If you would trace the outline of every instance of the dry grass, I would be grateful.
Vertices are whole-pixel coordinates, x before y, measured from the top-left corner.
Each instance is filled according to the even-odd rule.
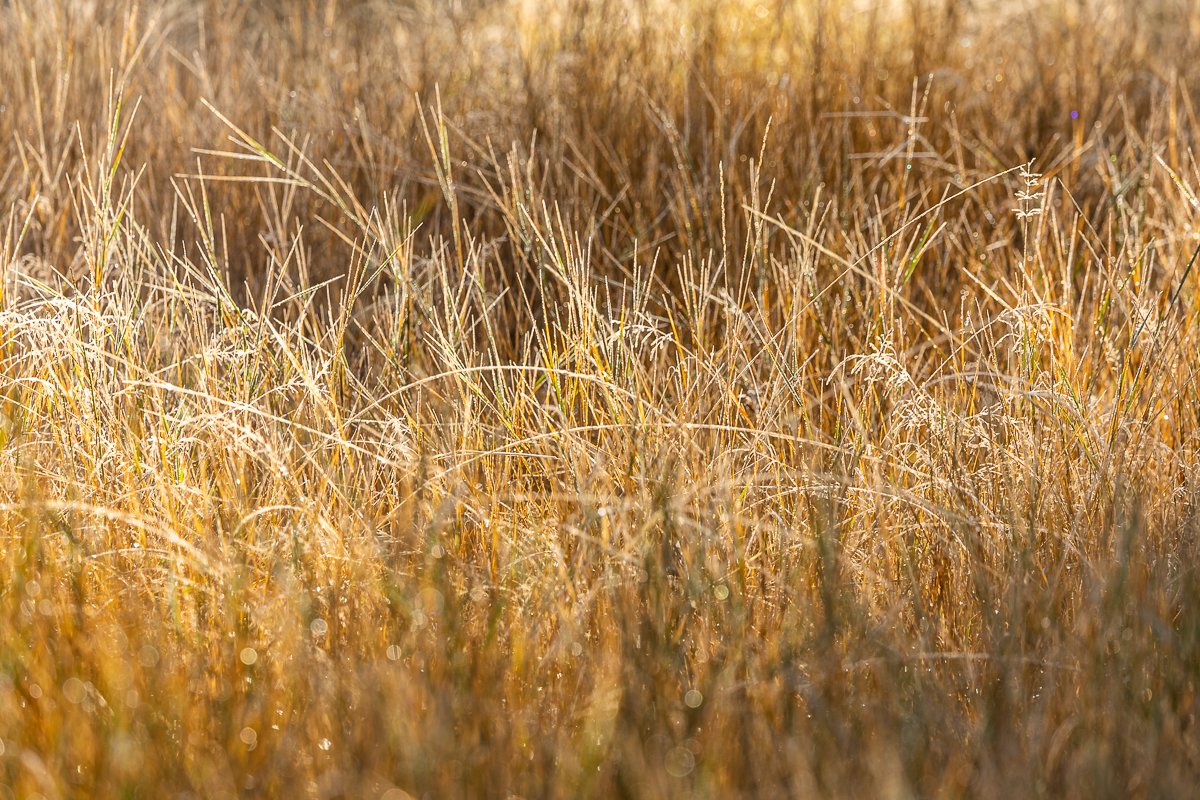
[[[1200,319],[1195,300],[1200,178],[1197,161],[1200,12],[1182,0],[904,0],[572,0],[277,0],[13,0],[0,7],[0,264],[0,797],[1003,797],[1181,797],[1200,781],[1200,550],[1197,545]]]

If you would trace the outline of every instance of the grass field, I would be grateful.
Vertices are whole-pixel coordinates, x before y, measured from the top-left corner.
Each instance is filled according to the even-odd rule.
[[[128,0],[10,0],[0,13],[0,798],[878,797],[883,798],[1184,797],[1200,783],[1200,321],[1199,8],[1184,0]]]

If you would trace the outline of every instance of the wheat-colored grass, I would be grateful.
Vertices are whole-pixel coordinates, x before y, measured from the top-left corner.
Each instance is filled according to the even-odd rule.
[[[1200,781],[1199,315],[1200,173],[1197,162],[1200,11],[1181,1],[846,0],[295,0],[11,0],[0,16],[0,798],[811,797],[1185,797]]]

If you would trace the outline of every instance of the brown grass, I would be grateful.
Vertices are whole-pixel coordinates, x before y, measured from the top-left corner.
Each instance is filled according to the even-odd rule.
[[[0,7],[0,265],[0,798],[119,797],[1139,797],[1186,796],[1200,782],[1199,313],[1197,309],[1199,11],[1181,0],[904,0],[455,0],[141,0],[13,0]]]

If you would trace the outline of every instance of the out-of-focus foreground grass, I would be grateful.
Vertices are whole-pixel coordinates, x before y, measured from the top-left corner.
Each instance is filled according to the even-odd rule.
[[[1028,797],[1181,797],[1200,781],[1200,552],[1197,539],[1200,331],[1197,307],[1199,11],[1185,1],[804,0],[184,1],[11,0],[0,16],[0,797]]]

